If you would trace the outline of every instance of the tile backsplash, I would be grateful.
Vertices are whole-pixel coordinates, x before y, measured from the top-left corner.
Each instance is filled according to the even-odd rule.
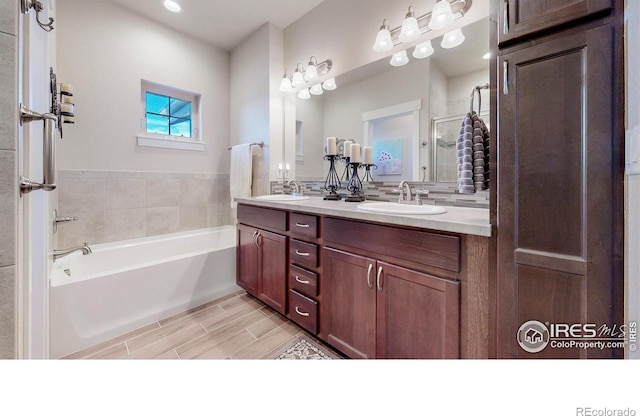
[[[419,189],[429,190],[429,195],[422,198],[423,203],[427,204],[481,208],[489,208],[489,191],[481,191],[474,194],[461,194],[457,192],[457,183],[417,182],[408,182],[411,186],[412,190]],[[363,182],[364,194],[367,200],[384,201],[397,201],[399,195],[392,190],[398,187],[398,182]],[[304,180],[302,181],[297,181],[303,190],[305,195],[314,196],[323,196],[328,193],[324,188],[324,180]],[[274,194],[290,193],[291,191],[286,183],[278,182],[275,181],[271,183],[271,193]],[[342,189],[337,192],[344,197],[348,193],[346,189]]]
[[[221,174],[105,171],[59,171],[58,216],[78,216],[78,221],[59,224],[57,231],[57,248],[66,248],[86,242],[95,244],[231,224],[233,220],[230,204],[229,174]]]

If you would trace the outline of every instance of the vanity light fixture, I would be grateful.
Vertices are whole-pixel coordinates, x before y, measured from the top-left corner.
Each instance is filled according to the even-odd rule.
[[[412,42],[416,40],[421,36],[421,32],[412,6],[409,6],[409,10],[402,24],[400,34],[398,40],[403,43],[407,43]]]
[[[432,10],[432,14],[428,25],[431,30],[438,30],[443,29],[448,26],[453,22],[455,18],[450,4],[447,0],[439,0],[435,5]]]
[[[373,48],[374,51],[382,53],[389,52],[393,48],[393,44],[390,31],[389,30],[388,20],[384,19],[376,38]]]
[[[393,66],[403,66],[405,65],[409,62],[406,50],[404,50],[394,53],[389,63]]]
[[[433,30],[439,30],[451,25],[455,20],[464,16],[471,9],[472,0],[439,0],[430,12],[416,18],[414,10],[411,5],[401,26],[390,30],[388,20],[384,18],[383,23],[378,32],[373,47],[374,51],[382,53],[390,52],[393,48],[401,43],[412,43],[419,39],[421,35]],[[459,29],[445,34],[445,39],[448,34],[449,40],[443,40],[442,46],[446,48],[455,47],[464,41],[464,37]],[[430,56],[433,52],[427,42],[418,43],[412,55],[419,59]],[[390,62],[402,63],[400,54],[396,53]]]
[[[482,59],[488,60],[489,58],[490,60],[491,55],[490,51],[489,53],[488,51],[487,53],[483,55]]]
[[[332,68],[332,61],[328,59],[318,63],[316,56],[312,56],[309,61],[309,65],[306,69],[299,63],[298,63],[292,77],[286,70],[280,84],[280,91],[284,93],[292,93],[297,91],[297,96],[302,99],[307,99],[311,98],[311,94],[316,95],[322,94],[323,90],[332,90],[336,89],[335,77],[322,81],[322,78],[326,76]]]
[[[460,28],[458,28],[444,34],[441,44],[441,48],[449,49],[458,46],[464,42],[465,38]]]
[[[178,13],[182,11],[182,8],[180,4],[173,0],[164,0],[163,3],[164,7],[168,10],[175,13]]]
[[[431,39],[421,43],[417,45],[416,46],[413,52],[413,57],[419,59],[427,58],[427,57],[431,56],[434,52],[434,50],[431,43]]]

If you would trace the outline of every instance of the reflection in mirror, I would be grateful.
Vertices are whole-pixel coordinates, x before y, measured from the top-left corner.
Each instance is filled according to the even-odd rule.
[[[390,66],[388,57],[341,75],[336,79],[339,89],[308,100],[296,100],[295,121],[286,119],[287,123],[301,122],[304,141],[304,156],[297,159],[296,178],[300,180],[323,180],[328,168],[322,158],[326,136],[333,136],[343,139],[352,139],[364,145],[371,145],[370,128],[365,119],[368,113],[418,100],[421,104],[417,114],[419,129],[392,129],[393,133],[378,139],[392,142],[410,134],[409,142],[413,143],[409,149],[403,150],[403,161],[416,160],[411,165],[410,172],[403,171],[381,176],[379,171],[372,171],[375,181],[395,182],[403,179],[415,181],[456,181],[457,164],[445,161],[440,163],[434,149],[433,121],[464,115],[469,111],[470,94],[473,88],[489,83],[489,59],[482,59],[489,51],[489,23],[487,18],[461,28],[466,39],[462,45],[451,49],[445,49],[440,46],[441,38],[433,40],[434,53],[431,57],[423,59],[410,58],[409,64],[399,67]],[[488,124],[489,89],[481,90],[483,107],[481,116]],[[381,154],[374,154],[374,163],[380,160]]]

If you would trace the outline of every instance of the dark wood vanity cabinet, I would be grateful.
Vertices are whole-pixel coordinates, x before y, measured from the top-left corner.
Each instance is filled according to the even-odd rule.
[[[511,28],[509,36],[503,35],[501,24],[497,29],[499,40],[518,38],[524,42],[498,51],[495,96],[497,107],[496,136],[490,148],[498,150],[494,165],[497,171],[492,189],[498,190],[491,215],[498,225],[494,258],[496,262],[496,354],[498,358],[603,358],[619,356],[623,350],[547,348],[537,353],[525,352],[517,343],[517,331],[522,324],[531,320],[551,323],[613,325],[623,325],[622,268],[622,180],[624,153],[623,146],[622,58],[620,21],[621,1],[516,1],[500,2],[498,21],[503,17],[504,8],[508,3]],[[558,26],[542,38],[524,36],[541,28]],[[604,17],[594,12],[612,12]],[[559,26],[568,20],[574,24]],[[590,19],[573,21],[589,15]]]
[[[382,261],[330,248],[324,248],[324,253],[323,318],[327,340],[352,358],[397,358],[401,359],[414,358],[420,359],[459,358],[460,298],[459,282],[442,279]]]
[[[286,212],[244,206],[240,205],[238,210],[237,241],[237,284],[248,292],[279,312],[285,315],[287,304],[287,258],[288,236],[257,227],[261,225],[271,225],[286,231]]]
[[[508,42],[515,41],[528,36],[552,29],[595,14],[609,11],[613,6],[613,0],[538,0],[534,1],[528,0],[495,0],[498,4],[497,32],[498,36],[498,43],[502,46]]]

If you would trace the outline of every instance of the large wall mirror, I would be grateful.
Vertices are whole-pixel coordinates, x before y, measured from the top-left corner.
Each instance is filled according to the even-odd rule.
[[[410,63],[400,67],[390,66],[390,56],[338,76],[336,80],[338,88],[307,100],[295,99],[295,110],[285,120],[286,125],[295,125],[298,139],[296,159],[296,180],[323,180],[328,168],[322,158],[327,137],[332,136],[374,146],[374,164],[382,157],[376,151],[383,152],[385,145],[396,152],[401,168],[373,171],[374,180],[394,182],[404,179],[415,181],[456,181],[457,165],[451,162],[451,140],[457,133],[455,123],[459,127],[463,117],[470,109],[470,95],[475,86],[489,84],[489,23],[487,18],[462,27],[465,41],[451,50],[440,47],[441,37],[431,41],[435,51],[431,57],[417,60],[411,56],[412,48],[408,50]],[[487,124],[489,119],[489,90],[484,88],[481,92],[482,109],[480,114]],[[447,120],[446,137],[435,132],[434,126],[438,120]],[[372,133],[369,129],[382,123],[386,120],[394,119],[393,128],[381,129]],[[479,111],[477,94],[474,103],[474,110]],[[378,113],[383,114],[378,121],[370,115]],[[395,108],[401,109],[394,115],[387,112]],[[438,144],[447,148],[445,152],[438,151]]]

